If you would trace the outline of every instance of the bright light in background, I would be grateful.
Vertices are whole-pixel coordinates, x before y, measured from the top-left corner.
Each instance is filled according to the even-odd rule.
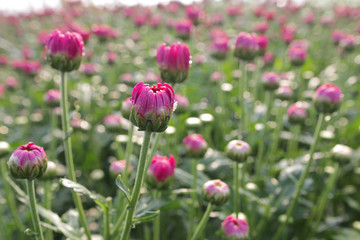
[[[41,10],[45,8],[58,8],[61,4],[61,0],[1,0],[0,7],[0,12],[11,13],[26,12],[30,10],[37,11]],[[155,5],[159,3],[166,3],[171,2],[168,0],[86,0],[81,2],[85,3],[83,4],[90,3],[100,6],[109,6],[120,3],[126,5],[134,5],[138,4],[145,5]],[[198,2],[202,0],[181,0],[181,2],[185,4],[189,4],[193,2]]]

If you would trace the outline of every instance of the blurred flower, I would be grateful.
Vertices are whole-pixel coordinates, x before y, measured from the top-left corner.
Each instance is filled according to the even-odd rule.
[[[46,170],[43,175],[42,175],[40,179],[43,180],[52,180],[56,178],[57,178],[58,173],[56,164],[54,163],[56,162],[51,161],[47,161],[47,166]]]
[[[333,159],[339,161],[350,160],[352,156],[353,152],[352,148],[349,147],[345,145],[340,144],[336,144],[331,150],[331,155]]]
[[[113,52],[109,52],[107,53],[106,54],[106,60],[108,64],[113,64],[118,60],[118,56],[117,53]]]
[[[225,59],[228,52],[229,51],[229,47],[228,38],[217,38],[213,41],[212,46],[211,55],[216,59],[221,60]]]
[[[178,36],[179,37],[184,40],[186,40],[190,38],[190,36],[193,26],[193,22],[188,19],[181,19],[176,22],[175,29]]]
[[[294,25],[288,24],[290,25],[285,25],[280,29],[281,35],[282,38],[285,43],[289,44],[293,39],[297,29],[296,25]]]
[[[24,58],[25,59],[29,60],[32,56],[32,51],[29,45],[24,45],[22,48],[22,54]]]
[[[312,12],[308,12],[305,16],[303,20],[305,24],[309,24],[310,25],[314,23],[315,18],[315,14]]]
[[[80,72],[84,73],[86,75],[90,76],[96,74],[99,70],[98,71],[98,66],[96,64],[92,63],[83,63],[80,68]]]
[[[146,175],[146,182],[152,187],[154,187],[160,189],[168,187],[171,182],[172,182],[176,166],[176,162],[173,156],[170,153],[169,158],[165,156],[154,156],[151,162]]]
[[[126,82],[124,83],[128,83],[132,82],[133,78],[131,74],[129,73],[125,73],[120,76],[121,81]]]
[[[167,127],[174,107],[174,101],[175,95],[173,90],[171,86],[167,84],[159,84],[151,86],[142,82],[140,82],[133,87],[131,102],[132,100],[132,107],[131,112],[130,119],[133,124],[139,128],[139,131],[145,131],[160,132],[164,131]]]
[[[10,90],[13,90],[17,88],[19,84],[19,83],[18,79],[12,76],[10,76],[6,78],[5,81],[5,87]]]
[[[186,112],[188,108],[189,104],[189,102],[187,98],[182,96],[178,94],[175,94],[175,98],[176,106],[175,112],[176,114],[180,114]]]
[[[221,82],[225,79],[225,75],[223,73],[217,72],[213,72],[210,77],[210,81],[214,83]]]
[[[126,165],[126,160],[120,160],[112,162],[109,168],[110,175],[115,178],[118,175],[124,173]],[[134,167],[129,163],[128,167],[128,171],[131,172],[133,171]]]
[[[307,103],[299,101],[295,103],[291,105],[290,105],[287,111],[287,115],[290,123],[295,124],[303,124],[305,120],[307,117]]]
[[[266,52],[263,57],[263,59],[262,57],[265,66],[272,66],[274,61],[274,54],[270,52]]]
[[[122,126],[122,120],[120,116],[116,115],[107,115],[104,119],[104,125],[107,130],[111,132],[117,132],[121,130]]]
[[[154,28],[156,28],[160,25],[162,21],[162,17],[160,16],[155,16],[150,19],[150,24],[149,22],[150,26],[152,26]]]
[[[260,22],[256,22],[253,28],[255,32],[257,32],[263,34],[267,31],[269,27],[269,23],[267,21],[264,21]]]
[[[176,83],[180,83],[186,80],[188,73],[190,65],[190,60],[191,58],[189,49],[187,45],[183,43],[178,43],[176,44],[172,44],[169,48],[164,44],[160,45],[157,50],[157,54],[156,56],[158,65],[161,73],[161,77],[163,81],[167,82]]]
[[[69,23],[68,26],[69,30],[73,32],[75,32],[81,35],[82,38],[84,43],[87,43],[90,37],[91,33],[91,31],[87,29],[86,29],[80,25],[76,23]]]
[[[343,38],[344,38],[345,34],[342,30],[334,29],[336,30],[333,30],[331,34],[331,38],[335,45],[338,45]]]
[[[214,180],[211,180],[204,183],[203,188],[203,194],[205,201],[211,202],[212,203],[216,205],[223,205],[228,199],[230,195],[230,190],[227,184],[222,181],[218,179]]]
[[[242,14],[242,6],[240,5],[231,5],[227,6],[227,13],[230,17],[234,17]]]
[[[277,89],[276,93],[276,97],[280,99],[281,100],[290,100],[293,96],[293,91],[291,87],[287,86],[281,86]]]
[[[261,55],[264,55],[269,43],[269,42],[268,38],[264,35],[258,35],[257,37],[257,41],[259,48],[259,52],[257,52]]]
[[[90,130],[91,126],[90,123],[82,119],[72,119],[70,123],[71,127],[75,130],[80,130],[86,132],[89,130]]]
[[[185,137],[183,141],[184,147],[187,155],[193,158],[202,158],[205,154],[207,150],[208,146],[206,141],[205,140],[202,135],[198,134],[193,134]]]
[[[8,61],[7,56],[5,55],[0,55],[0,66],[3,66],[7,65]]]
[[[279,86],[280,81],[280,77],[277,73],[271,72],[265,72],[262,76],[261,81],[265,89],[268,90],[272,91],[278,88]]]
[[[234,215],[230,215],[225,218],[225,219],[222,224],[222,228],[224,232],[226,239],[237,240],[244,240],[247,238],[249,230],[249,226],[246,220],[244,219],[237,219]]]
[[[45,93],[44,98],[46,104],[51,107],[56,107],[60,105],[61,96],[61,92],[59,90],[55,89],[50,89]]]
[[[200,19],[200,18],[203,13],[200,7],[195,5],[190,5],[185,8],[185,12],[188,19],[190,19],[196,26],[199,23]]]
[[[317,111],[323,113],[332,113],[336,111],[340,108],[341,102],[342,104],[343,95],[342,91],[336,85],[328,83],[326,83],[322,85],[316,90],[313,100],[314,104]]]
[[[350,52],[354,50],[355,48],[356,41],[355,40],[355,36],[350,34],[345,34],[342,38],[339,43],[340,47],[342,47],[346,52]]]
[[[108,25],[93,24],[91,27],[91,29],[92,33],[98,37],[101,41],[105,41],[107,39],[113,38],[114,36],[114,30]]]
[[[6,156],[10,153],[10,147],[9,143],[4,141],[0,141],[0,159]]]
[[[133,20],[134,24],[138,27],[144,26],[145,25],[147,21],[147,17],[143,15],[137,14],[139,15],[134,16]]]
[[[244,162],[250,153],[251,150],[249,144],[241,140],[232,140],[227,144],[225,152],[227,157],[232,160],[238,162]]]
[[[244,60],[253,60],[256,56],[258,52],[259,48],[257,40],[257,35],[254,33],[240,32],[236,38],[234,54],[237,58]]]
[[[28,144],[18,147],[13,153],[7,163],[10,170],[11,175],[15,178],[20,179],[27,179],[32,180],[41,177],[44,173],[47,167],[47,159],[46,154],[42,147],[40,147],[31,142],[28,143]]]
[[[121,112],[124,117],[124,118],[129,119],[131,111],[131,105],[132,107],[131,98],[129,97],[123,101],[121,107]]]
[[[84,44],[81,36],[77,33],[69,32],[63,33],[58,30],[54,30],[49,37],[46,45],[47,59],[50,63],[52,67],[58,70],[65,72],[69,72],[75,70],[79,68],[84,50]]]
[[[297,47],[289,47],[288,54],[289,57],[291,62],[294,66],[299,66],[303,65],[306,59],[307,54],[307,50],[305,48]]]

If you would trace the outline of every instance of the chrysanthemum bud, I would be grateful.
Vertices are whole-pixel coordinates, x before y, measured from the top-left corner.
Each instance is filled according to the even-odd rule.
[[[353,152],[353,150],[349,147],[345,145],[340,144],[336,144],[331,150],[331,155],[333,159],[339,161],[350,160],[352,156]]]
[[[253,60],[256,56],[258,52],[259,48],[258,42],[257,39],[257,35],[254,33],[240,32],[242,33],[239,33],[236,39],[235,46],[234,54],[238,59],[249,60]]]
[[[182,19],[178,20],[175,26],[176,34],[177,32],[178,37],[184,40],[186,40],[190,38],[191,30],[192,32],[193,25],[192,21],[188,19]]]
[[[173,83],[180,83],[186,80],[188,73],[190,65],[190,58],[191,58],[189,49],[186,44],[176,43],[178,44],[172,44],[169,48],[164,44],[158,47],[156,56],[158,65],[160,70],[161,77],[163,81]]]
[[[40,147],[31,142],[28,143],[28,144],[18,147],[13,153],[7,163],[10,170],[11,175],[15,178],[22,179],[27,179],[32,180],[41,177],[44,173],[47,167],[47,159],[46,154],[42,147]]]
[[[140,82],[134,88],[132,92],[132,106],[130,119],[133,124],[138,127],[140,131],[145,131],[160,132],[164,131],[167,127],[174,107],[174,101],[175,95],[173,90],[171,86],[167,84],[159,84],[151,86]]]
[[[176,166],[176,162],[173,156],[169,154],[169,158],[165,156],[154,156],[150,164],[146,177],[146,182],[152,187],[154,187],[160,189],[168,187],[169,185],[173,179],[174,174]]]
[[[247,238],[249,230],[249,226],[246,220],[244,219],[237,219],[234,215],[230,215],[225,218],[225,219],[222,224],[222,228],[224,232],[226,239],[237,240],[243,240]]]
[[[203,188],[203,195],[205,200],[212,203],[216,205],[223,205],[228,199],[230,195],[230,190],[227,184],[222,181],[218,179],[216,180],[211,180],[204,183]]]
[[[287,115],[290,123],[295,124],[303,124],[307,116],[307,104],[304,102],[299,101],[291,105],[290,106],[287,111]]]
[[[71,32],[62,33],[61,31],[55,30],[49,37],[46,45],[47,59],[50,63],[52,67],[58,70],[65,72],[69,72],[75,70],[79,68],[84,50],[84,44],[81,35],[77,33]]]
[[[187,98],[182,96],[178,94],[175,94],[176,108],[175,112],[176,114],[180,114],[186,112],[187,108],[188,110],[189,102]]]
[[[184,138],[183,142],[185,149],[187,155],[194,158],[202,158],[205,154],[207,150],[208,146],[207,143],[203,137],[199,134],[191,134],[193,135],[188,135],[188,136]]]
[[[126,160],[120,160],[112,162],[109,168],[110,175],[115,178],[118,175],[124,173],[126,165]],[[129,172],[133,171],[133,167],[129,162],[128,170]]]
[[[305,48],[297,47],[290,47],[288,51],[288,55],[292,64],[295,66],[300,66],[304,64],[307,55],[307,51]]]
[[[280,77],[277,73],[271,72],[265,72],[262,77],[261,81],[263,85],[266,90],[272,91],[278,88],[279,86],[280,81]]]
[[[229,50],[228,38],[222,37],[224,38],[217,38],[213,41],[212,46],[212,51],[211,55],[216,59],[221,60],[225,59],[227,54]]]
[[[60,105],[61,95],[60,91],[56,89],[51,89],[47,91],[44,97],[45,101],[46,104],[51,107],[56,107]]]
[[[121,130],[122,126],[122,120],[120,116],[116,115],[109,115],[104,118],[104,125],[107,130],[111,132],[117,132]]]
[[[343,96],[342,91],[336,85],[327,83],[322,85],[316,90],[313,100],[314,104],[317,111],[323,113],[332,113],[338,110],[339,109],[342,102]]]
[[[249,144],[241,140],[233,140],[228,143],[228,144],[225,151],[227,157],[234,161],[238,162],[242,162],[246,160],[246,159],[250,153],[251,150]]]
[[[130,116],[132,103],[131,102],[131,97],[130,97],[126,99],[122,102],[121,109],[122,116],[124,116],[124,118],[129,119]]]
[[[276,97],[280,99],[281,100],[288,100],[292,98],[293,96],[293,91],[291,87],[287,86],[281,86],[277,89],[276,93]]]

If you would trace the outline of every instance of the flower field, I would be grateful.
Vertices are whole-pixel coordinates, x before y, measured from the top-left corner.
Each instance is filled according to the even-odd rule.
[[[74,0],[62,2],[61,8],[11,15],[0,12],[0,239],[19,240],[91,240],[133,239],[150,240],[215,239],[284,240],[316,239],[337,240],[360,239],[360,195],[356,190],[360,183],[359,149],[360,129],[360,51],[360,6],[336,4],[320,7],[311,2],[298,4],[288,1],[237,2],[233,1],[204,1],[186,5],[177,1],[148,7],[118,5],[100,7]]]

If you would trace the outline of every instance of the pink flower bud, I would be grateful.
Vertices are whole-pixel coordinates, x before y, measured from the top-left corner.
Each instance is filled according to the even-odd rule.
[[[312,12],[310,12],[306,14],[303,20],[304,22],[305,23],[310,25],[314,23],[315,18],[315,14]]]
[[[109,168],[110,175],[113,177],[115,177],[120,174],[122,174],[125,170],[126,164],[126,160],[120,160],[112,162]],[[133,167],[129,162],[128,170],[129,172],[133,171]]]
[[[126,99],[122,102],[121,109],[122,116],[124,116],[124,118],[129,119],[131,111],[132,103],[131,104],[131,99],[130,97]]]
[[[292,64],[295,66],[302,66],[305,61],[307,54],[307,50],[305,48],[295,47],[290,47],[288,51],[288,55]]]
[[[193,26],[193,22],[188,19],[181,19],[176,23],[175,28],[177,34],[181,39],[186,40],[190,38],[190,36]]]
[[[292,41],[296,32],[297,28],[295,25],[285,25],[280,29],[281,35],[281,36],[284,42],[288,44],[289,43]]]
[[[112,28],[108,25],[93,24],[91,27],[91,30],[93,34],[97,36],[100,40],[101,41],[105,41],[107,39],[113,38],[114,33]]]
[[[116,115],[109,115],[104,118],[104,125],[107,130],[111,132],[117,132],[121,130],[122,126],[122,120],[120,116]]]
[[[343,31],[339,30],[335,29],[337,30],[333,30],[331,34],[331,38],[335,45],[338,45],[343,38],[344,38],[345,34]]]
[[[280,77],[277,73],[271,72],[265,72],[262,77],[261,81],[265,89],[268,90],[272,91],[278,88],[279,87]]]
[[[157,57],[156,55],[158,65],[161,73],[161,77],[165,82],[178,83],[185,81],[187,77],[190,64],[190,58],[191,58],[189,49],[186,44],[176,43],[178,44],[172,44],[169,48],[164,44],[158,47],[157,52]]]
[[[205,200],[212,203],[216,205],[223,205],[228,199],[230,195],[230,190],[227,184],[222,181],[218,179],[216,180],[211,180],[204,183],[203,188],[203,195]]]
[[[279,98],[281,100],[288,100],[292,98],[293,96],[293,92],[292,88],[291,88],[287,86],[281,86],[277,89],[276,94],[277,98]]]
[[[234,216],[232,215],[228,215],[225,219],[222,224],[222,228],[227,239],[238,240],[244,240],[247,238],[249,230],[249,226],[246,220],[244,219],[238,219]]]
[[[79,68],[84,50],[84,44],[82,38],[78,33],[70,32],[63,33],[58,30],[54,30],[49,37],[45,47],[47,54],[47,59],[50,63],[52,67],[56,69],[61,71],[68,72],[75,70]]]
[[[80,72],[81,72],[88,76],[91,76],[97,73],[99,70],[97,65],[93,63],[83,63],[80,68]]]
[[[173,179],[174,174],[176,166],[176,162],[173,156],[169,154],[169,158],[165,156],[154,156],[151,162],[147,172],[146,178],[146,182],[151,186],[159,189],[168,187],[168,186]]]
[[[250,153],[251,150],[249,144],[241,140],[233,140],[228,143],[228,144],[225,151],[227,157],[234,161],[238,162],[242,162],[246,160],[246,159]]]
[[[307,117],[307,104],[308,103],[299,101],[295,103],[291,105],[290,105],[287,111],[287,115],[290,123],[295,124],[303,124],[305,120]]]
[[[221,82],[221,81],[225,80],[225,76],[224,73],[220,72],[213,72],[210,77],[210,81],[213,83]]]
[[[17,88],[19,84],[19,83],[18,79],[12,76],[10,76],[6,78],[5,81],[5,85],[7,89],[13,90]]]
[[[257,41],[259,48],[259,54],[262,55],[264,54],[268,46],[269,42],[268,38],[264,35],[258,35],[257,37]]]
[[[183,142],[185,150],[187,155],[194,158],[202,158],[205,154],[207,150],[208,146],[207,143],[203,137],[199,134],[194,134],[192,135],[188,135],[188,136],[184,138]]]
[[[7,65],[8,61],[7,56],[5,55],[0,55],[0,66],[3,66]]]
[[[186,112],[187,108],[188,110],[189,102],[187,98],[182,96],[178,94],[175,94],[176,108],[175,112],[176,114],[180,114]]]
[[[236,39],[234,54],[237,58],[245,60],[253,60],[257,54],[259,49],[258,43],[257,40],[257,35],[254,33],[240,32],[242,33],[239,33]]]
[[[342,91],[337,86],[333,84],[326,83],[322,85],[316,90],[313,100],[314,104],[317,111],[323,113],[332,113],[336,111],[340,108],[341,102],[342,104],[343,95]]]
[[[229,47],[228,38],[217,38],[213,41],[212,46],[212,53],[211,55],[216,59],[221,60],[225,59],[227,54],[229,50]]]
[[[190,19],[196,26],[199,23],[201,15],[203,14],[201,8],[195,5],[190,5],[185,8],[186,15],[188,19]]]
[[[257,32],[263,34],[266,32],[269,27],[269,23],[266,21],[262,21],[264,22],[259,22],[255,23],[254,28],[253,28],[255,32]]]
[[[263,61],[265,66],[269,66],[273,65],[274,61],[274,54],[270,52],[266,52],[263,57]]]
[[[112,64],[113,64],[117,61],[118,57],[117,53],[113,52],[108,52],[106,55],[106,59],[107,63],[111,65]]]
[[[15,178],[22,179],[27,179],[32,180],[41,177],[44,173],[47,167],[47,159],[46,154],[42,147],[40,147],[31,142],[28,143],[28,144],[18,147],[13,153],[7,163],[10,170],[11,175]]]
[[[145,131],[160,132],[164,131],[167,127],[172,113],[174,108],[174,101],[175,95],[173,90],[171,86],[167,84],[159,84],[151,86],[140,82],[133,87],[131,102],[132,100],[132,106],[130,119],[133,124],[138,127],[140,131]]]
[[[230,17],[234,17],[238,15],[241,15],[242,11],[242,6],[240,5],[231,5],[227,7],[227,13]]]
[[[342,47],[346,52],[350,52],[354,50],[355,48],[356,43],[355,38],[355,36],[350,34],[345,34],[347,35],[344,35],[342,39],[341,39],[339,43],[340,47]]]
[[[44,99],[47,105],[51,107],[56,107],[60,105],[61,96],[61,92],[59,90],[55,89],[49,89],[45,94]]]

